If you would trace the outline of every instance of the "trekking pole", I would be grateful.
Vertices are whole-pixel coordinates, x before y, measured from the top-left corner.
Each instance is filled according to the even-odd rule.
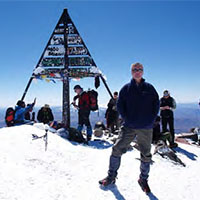
[[[43,136],[39,136],[35,134],[32,134],[32,140],[42,139],[42,137],[45,142],[45,151],[47,151],[48,141],[48,129],[49,131],[48,125],[45,125],[45,134]]]
[[[45,145],[45,151],[47,151],[48,141],[48,128],[49,127],[45,126],[45,133],[44,137]]]

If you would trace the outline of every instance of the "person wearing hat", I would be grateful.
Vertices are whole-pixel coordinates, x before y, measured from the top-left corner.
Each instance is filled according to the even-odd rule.
[[[87,141],[90,141],[92,136],[92,129],[89,118],[90,114],[90,103],[89,94],[88,96],[87,92],[83,91],[83,88],[79,85],[75,85],[74,87],[74,91],[77,95],[73,98],[73,102],[72,105],[76,108],[78,109],[78,126],[77,128],[79,132],[83,132],[82,131],[84,124],[87,128]],[[78,105],[76,104],[76,100],[78,100]]]
[[[161,113],[162,130],[163,133],[168,132],[167,125],[169,125],[169,130],[171,134],[171,141],[170,145],[171,147],[175,147],[176,145],[176,143],[174,143],[175,136],[174,135],[174,117],[173,110],[176,109],[176,103],[174,99],[174,98],[171,97],[169,92],[170,91],[166,90],[163,92],[163,96],[160,100],[160,111],[161,109],[160,115]]]
[[[54,117],[51,109],[48,104],[45,104],[39,111],[37,116],[37,120],[41,123],[47,124],[53,121],[54,119]]]
[[[32,123],[31,122],[30,120],[26,120],[25,118],[25,114],[31,110],[32,110],[36,102],[36,99],[33,100],[35,101],[31,104],[29,104],[26,108],[25,102],[21,100],[18,101],[16,106],[15,109],[14,125],[19,125]]]

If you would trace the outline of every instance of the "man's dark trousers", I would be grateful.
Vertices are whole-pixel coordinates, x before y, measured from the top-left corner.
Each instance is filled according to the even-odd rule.
[[[162,117],[162,129],[163,133],[168,132],[167,128],[167,124],[169,124],[169,130],[171,134],[172,138],[171,136],[172,142],[173,144],[174,142],[174,137],[175,139],[174,132],[174,118],[172,117]]]
[[[152,129],[133,129],[125,127],[122,127],[120,135],[118,139],[112,149],[112,154],[110,157],[109,169],[108,174],[111,178],[115,178],[117,176],[117,172],[120,166],[122,153],[126,153],[126,152],[131,142],[137,137],[137,141],[141,155],[140,176],[140,178],[144,179],[148,179],[150,168],[151,156],[152,158],[151,151],[152,133]]]

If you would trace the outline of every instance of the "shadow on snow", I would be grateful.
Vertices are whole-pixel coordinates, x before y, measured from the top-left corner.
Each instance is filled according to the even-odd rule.
[[[179,147],[177,147],[176,146],[175,151],[182,154],[186,156],[190,159],[194,161],[195,160],[197,159],[195,158],[199,157],[197,155],[186,150]]]

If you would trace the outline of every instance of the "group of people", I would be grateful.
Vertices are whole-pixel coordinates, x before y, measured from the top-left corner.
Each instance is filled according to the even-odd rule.
[[[34,102],[30,104],[27,104],[27,107],[24,101],[20,100],[17,103],[15,109],[14,120],[14,124],[12,125],[32,124],[35,122],[35,112],[31,112],[33,111],[33,108],[36,102],[36,99],[34,99]],[[47,124],[53,121],[54,119],[54,117],[51,109],[48,104],[46,104],[38,111],[37,118],[38,122],[42,123]]]
[[[163,96],[160,100],[160,116],[158,115],[155,120],[153,126],[153,134],[152,143],[156,143],[160,140],[168,140],[170,148],[171,147],[176,147],[177,144],[174,141],[174,117],[173,110],[176,109],[176,103],[173,97],[171,97],[169,92],[170,91],[166,90],[163,92]],[[118,116],[120,116],[118,110],[117,111],[117,106],[118,92],[114,92],[113,96],[110,100],[106,107],[108,107],[105,114],[107,125],[107,129],[109,129],[112,133],[116,133],[114,132],[119,129],[122,119]],[[161,131],[160,124],[160,120],[162,125],[162,129]],[[166,127],[169,126],[169,129]]]
[[[160,140],[166,140],[169,142],[169,146],[173,148],[177,145],[174,141],[175,137],[174,136],[174,117],[173,110],[176,109],[176,103],[173,97],[171,97],[169,92],[170,91],[166,90],[163,92],[163,96],[160,100],[160,116],[158,115],[155,120],[153,126],[153,134],[152,143],[156,143]],[[120,127],[120,125],[122,120],[117,109],[118,92],[114,92],[113,96],[107,105],[107,109],[105,115],[107,126],[107,130],[108,128],[111,133],[115,133]],[[162,125],[162,129],[161,131],[160,125],[160,121]],[[167,126],[168,127],[170,128],[168,130]]]
[[[175,100],[170,95],[169,91],[165,90],[161,99],[160,100],[156,89],[149,83],[147,83],[143,77],[144,69],[143,65],[139,63],[131,64],[131,71],[132,77],[131,81],[123,86],[119,93],[114,91],[114,95],[108,103],[108,108],[105,115],[107,122],[107,127],[112,132],[119,128],[119,115],[123,123],[119,132],[119,136],[113,147],[109,162],[108,175],[103,179],[99,181],[100,185],[107,186],[115,182],[121,162],[121,157],[127,150],[131,142],[136,138],[140,153],[140,173],[138,183],[144,192],[148,193],[151,191],[148,183],[148,179],[150,170],[150,165],[152,161],[151,149],[152,139],[158,140],[162,137],[164,133],[168,132],[170,133],[170,137],[169,141],[172,148],[174,144],[174,120],[173,111],[176,107]],[[76,85],[73,90],[77,95],[74,97],[73,102],[74,107],[78,109],[78,131],[81,132],[85,124],[87,131],[87,141],[91,140],[92,134],[92,127],[89,119],[90,113],[90,99],[87,92],[86,93],[80,85]],[[25,120],[24,115],[31,110],[35,104],[35,101],[26,107],[24,102],[18,101],[16,108],[15,117],[16,123],[20,123]],[[48,123],[49,121],[53,121],[53,116],[50,108],[46,104],[38,113],[37,118],[39,122]],[[160,129],[160,119],[162,124],[162,132]],[[158,115],[160,109],[160,118]],[[169,125],[169,130],[167,129],[167,125]]]
[[[120,115],[123,122],[118,139],[112,148],[112,152],[110,157],[108,175],[103,179],[99,181],[99,184],[106,186],[115,183],[121,161],[121,157],[127,150],[131,142],[136,138],[139,148],[141,157],[140,172],[138,183],[144,192],[148,193],[151,191],[148,183],[148,179],[150,170],[150,165],[152,161],[151,148],[152,139],[158,140],[162,138],[165,133],[169,132],[170,137],[169,142],[172,148],[174,144],[174,120],[173,111],[176,107],[175,100],[170,95],[169,91],[165,90],[161,99],[159,99],[158,93],[150,83],[147,83],[143,77],[143,73],[144,69],[143,65],[139,63],[131,64],[131,70],[132,78],[130,82],[122,87],[118,97],[118,92],[114,92],[114,97],[109,101],[107,110],[105,115],[107,122],[107,127],[112,132],[119,128],[119,117]],[[87,139],[91,140],[92,131],[89,117],[90,113],[89,102],[89,98],[87,94],[80,85],[76,85],[74,88],[75,93],[77,93],[72,104],[78,109],[78,129],[81,133],[84,124],[87,128]],[[162,123],[162,132],[160,129],[160,118]],[[79,100],[77,105],[75,100]],[[159,115],[158,117],[159,109],[161,117]],[[167,129],[167,125],[169,125],[169,130]]]
[[[109,164],[108,175],[103,179],[99,181],[99,184],[105,186],[115,183],[118,172],[121,162],[121,156],[127,151],[129,146],[132,141],[136,138],[138,146],[140,153],[140,173],[138,183],[143,191],[146,193],[150,193],[151,191],[148,182],[151,160],[152,157],[151,152],[151,146],[153,135],[153,130],[160,134],[158,138],[164,133],[168,131],[167,126],[169,123],[169,130],[171,137],[170,141],[170,145],[174,145],[174,120],[173,111],[176,107],[175,101],[170,95],[169,91],[165,90],[163,96],[159,101],[159,97],[157,92],[153,86],[145,81],[143,77],[144,68],[142,64],[136,63],[131,65],[131,70],[132,78],[130,82],[123,86],[119,93],[119,96],[116,102],[117,110],[123,121],[123,125],[120,132],[119,136],[116,142],[112,148],[112,152],[109,160]],[[160,118],[158,115],[159,109],[162,123],[162,132],[160,130]],[[159,130],[157,129],[159,124]]]

